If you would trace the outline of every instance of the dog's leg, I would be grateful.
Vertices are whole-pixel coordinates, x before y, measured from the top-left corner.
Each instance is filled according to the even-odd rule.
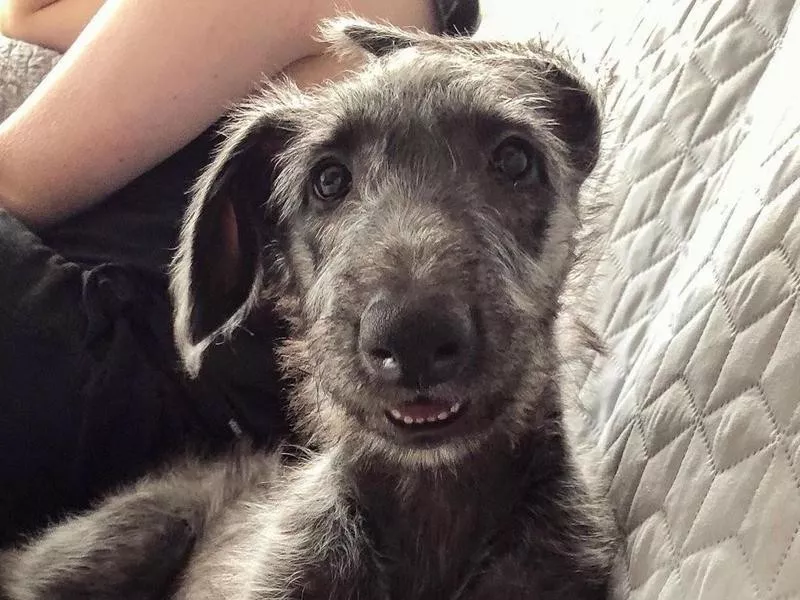
[[[42,537],[23,549],[10,552],[5,558],[3,579],[5,590],[12,600],[44,599],[63,600],[82,598],[104,599],[163,598],[171,581],[180,570],[192,548],[199,524],[194,516],[184,513],[182,507],[166,505],[170,499],[141,488],[132,494],[115,498],[91,513],[70,520],[50,530]]]
[[[129,491],[111,498],[94,510],[51,529],[27,546],[7,553],[0,558],[0,599],[5,594],[9,600],[74,600],[81,599],[104,600],[159,600],[170,597],[174,583],[189,559],[195,542],[209,524],[224,508],[260,483],[271,479],[272,467],[266,459],[253,459],[249,461],[234,461],[202,467],[185,467],[168,473],[160,478],[142,482]]]

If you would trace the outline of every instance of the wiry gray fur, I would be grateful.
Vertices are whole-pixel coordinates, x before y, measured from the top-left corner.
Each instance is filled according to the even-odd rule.
[[[538,45],[492,44],[435,37],[344,19],[325,31],[341,52],[363,47],[374,55],[365,69],[345,81],[303,94],[288,83],[270,87],[236,112],[216,160],[197,185],[173,271],[177,341],[188,370],[196,374],[209,345],[221,342],[267,299],[273,299],[292,330],[281,354],[295,385],[290,409],[314,451],[297,460],[245,452],[214,464],[182,464],[142,482],[1,558],[0,594],[11,600],[92,598],[429,600],[599,599],[605,596],[615,544],[610,514],[581,479],[564,436],[559,368],[563,347],[554,334],[583,216],[578,192],[597,160],[601,124],[594,96],[569,64]],[[387,410],[420,392],[377,383],[364,371],[355,348],[359,318],[376,289],[440,289],[468,304],[480,323],[480,352],[468,371],[425,392],[466,402],[459,435],[420,442],[408,441],[386,417]],[[538,150],[545,176],[531,183],[513,186],[489,168],[492,150],[509,133],[524,137]],[[336,154],[353,171],[352,191],[336,208],[323,209],[308,198],[308,173],[321,155]]]

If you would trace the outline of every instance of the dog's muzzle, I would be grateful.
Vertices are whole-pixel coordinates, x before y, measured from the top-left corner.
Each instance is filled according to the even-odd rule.
[[[411,389],[417,393],[413,400],[390,408],[386,413],[389,420],[400,427],[413,428],[441,428],[455,422],[466,409],[465,403],[456,398],[439,398],[426,393],[433,387],[456,380],[473,363],[478,343],[478,335],[469,306],[448,294],[417,292],[393,293],[384,291],[375,296],[361,315],[358,347],[361,360],[368,373],[381,385]]]

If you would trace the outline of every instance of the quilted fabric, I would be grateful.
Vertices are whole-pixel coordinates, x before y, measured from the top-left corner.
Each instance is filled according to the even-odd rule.
[[[9,115],[32,91],[57,62],[59,55],[55,52],[32,45],[0,36],[0,121]]]
[[[800,597],[800,221],[800,102],[797,96],[800,54],[800,11],[793,0],[653,0],[649,3],[632,2],[612,15],[607,7],[585,5],[580,25],[566,14],[549,29],[531,20],[513,34],[562,31],[569,47],[601,57],[614,73],[614,83],[608,91],[609,160],[602,174],[614,205],[599,282],[593,325],[606,337],[612,353],[584,375],[580,396],[586,435],[593,435],[610,464],[611,494],[627,544],[618,598],[731,599],[786,600]],[[491,1],[487,5],[489,36],[507,29]]]

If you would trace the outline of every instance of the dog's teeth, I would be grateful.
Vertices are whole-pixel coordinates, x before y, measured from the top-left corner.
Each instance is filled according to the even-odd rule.
[[[409,425],[422,425],[426,423],[430,424],[440,422],[447,421],[461,410],[463,405],[460,401],[450,406],[448,410],[443,410],[436,415],[425,417],[413,417],[408,415],[404,415],[399,409],[391,409],[387,412],[393,420]]]

